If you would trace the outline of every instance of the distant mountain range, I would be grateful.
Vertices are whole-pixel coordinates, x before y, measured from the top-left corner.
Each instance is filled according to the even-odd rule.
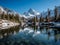
[[[35,16],[37,16],[39,18],[41,15],[42,14],[42,17],[46,17],[48,15],[48,11],[44,12],[41,12],[41,13],[36,11],[36,10],[30,8],[28,11],[29,12],[25,12],[23,13],[26,17],[31,18]],[[50,10],[50,17],[53,17],[54,15],[54,9],[52,10]],[[58,16],[60,13],[60,6],[57,6]]]
[[[42,14],[43,17],[47,17],[45,16],[49,14],[48,13],[47,11],[45,12],[40,12],[42,13],[40,14],[41,13],[37,11],[31,8],[28,10],[29,11],[22,13],[24,14],[20,14],[19,13],[20,17],[28,18],[32,18],[36,16],[39,18],[41,15]],[[4,14],[8,14],[6,13],[10,14],[14,14],[14,15],[18,13],[14,11],[7,8],[5,8],[1,6],[0,7],[0,13],[1,15],[4,11]],[[50,10],[50,16],[54,16],[54,9],[52,10]],[[60,13],[60,6],[57,6],[58,12],[59,15]]]

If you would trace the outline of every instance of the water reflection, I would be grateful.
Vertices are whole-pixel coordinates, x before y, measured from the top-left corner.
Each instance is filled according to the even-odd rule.
[[[29,27],[29,26],[25,28],[21,28],[20,26],[15,26],[17,27],[8,28],[10,29],[0,30],[0,45],[60,45],[60,30],[56,28],[42,27]]]
[[[17,27],[12,27],[8,29],[4,29],[0,30],[0,38],[1,38],[14,34],[18,33],[20,28],[19,26],[15,26]]]

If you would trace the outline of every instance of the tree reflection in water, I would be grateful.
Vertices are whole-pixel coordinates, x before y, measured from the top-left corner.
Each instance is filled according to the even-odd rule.
[[[38,25],[37,27],[35,26],[36,27],[32,26],[34,27],[29,27],[29,26],[26,28],[22,28],[19,26],[15,26],[17,27],[13,27],[8,29],[0,30],[0,45],[60,45],[59,41],[60,43],[60,30],[56,28],[42,27],[38,28]]]
[[[12,27],[8,29],[4,29],[0,30],[0,38],[1,38],[11,35],[15,33],[18,33],[20,28],[19,26],[14,26],[16,27]]]

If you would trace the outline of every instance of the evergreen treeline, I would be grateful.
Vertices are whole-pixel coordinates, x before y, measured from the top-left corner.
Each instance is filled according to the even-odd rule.
[[[20,19],[19,14],[14,14],[16,15],[12,14],[7,14],[9,13],[5,14],[4,15],[4,11],[1,15],[0,13],[0,19],[8,20],[14,22],[15,21],[16,22],[20,22],[19,17]]]

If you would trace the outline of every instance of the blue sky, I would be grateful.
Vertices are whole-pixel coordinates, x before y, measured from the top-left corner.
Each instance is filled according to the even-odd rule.
[[[0,5],[4,7],[6,7],[12,10],[16,10],[14,11],[21,13],[22,15],[22,13],[27,11],[31,8],[36,10],[40,12],[46,11],[49,7],[49,9],[54,9],[55,6],[60,6],[60,0],[0,0]]]

